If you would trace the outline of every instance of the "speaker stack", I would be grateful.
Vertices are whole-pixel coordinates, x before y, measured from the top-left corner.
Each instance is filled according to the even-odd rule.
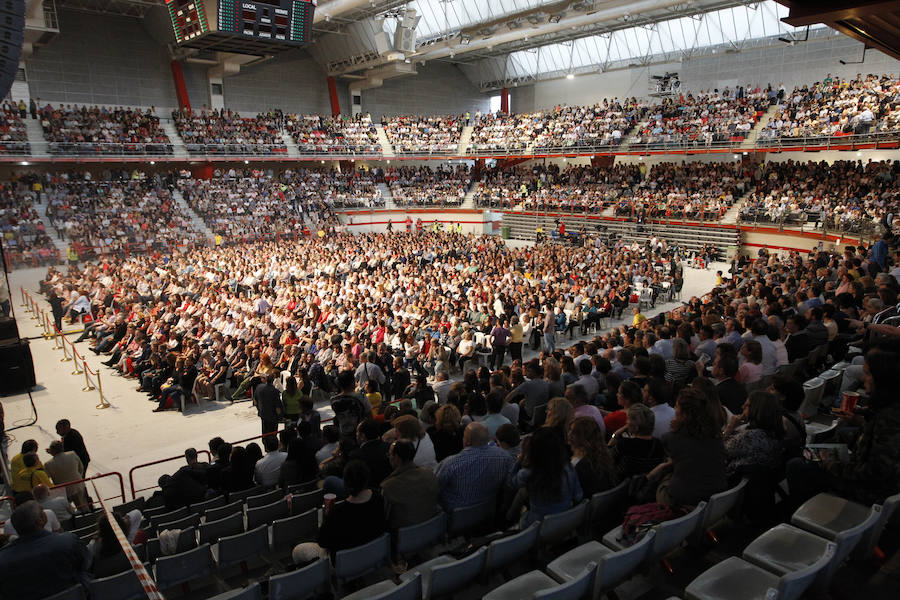
[[[0,98],[6,97],[10,90],[18,72],[24,41],[26,1],[20,0],[0,0]]]

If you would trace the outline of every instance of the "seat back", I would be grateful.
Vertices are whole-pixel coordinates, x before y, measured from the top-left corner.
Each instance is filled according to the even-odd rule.
[[[310,492],[299,494],[294,494],[291,499],[291,510],[292,514],[297,514],[304,513],[311,509],[317,508],[321,508],[323,505],[324,490],[319,489]]]
[[[398,529],[396,533],[396,552],[402,555],[411,555],[433,544],[441,539],[446,531],[446,514],[440,511],[437,515],[428,520],[418,524]]]
[[[464,534],[474,529],[480,525],[493,518],[495,509],[495,501],[492,499],[483,503],[454,509],[450,512],[447,530],[449,535],[452,536]]]
[[[102,512],[98,511],[74,515],[72,519],[72,528],[75,530],[96,526],[98,520]]]
[[[486,572],[491,573],[512,563],[528,553],[536,545],[541,525],[536,521],[520,533],[492,541],[489,546],[486,561]]]
[[[199,541],[201,544],[206,543],[215,543],[221,538],[234,535],[240,533],[244,530],[243,513],[236,513],[218,520],[212,521],[208,521],[199,526]]]
[[[228,495],[228,502],[233,502],[239,499],[243,504],[249,497],[259,495],[267,492],[267,489],[261,486],[257,486],[246,490],[231,492]]]
[[[196,530],[193,526],[180,531],[176,544],[175,554],[183,552],[197,547]],[[161,546],[159,538],[153,538],[147,541],[146,547],[147,561],[152,563],[162,556]]]
[[[696,531],[706,507],[706,502],[701,502],[690,513],[678,518],[663,522],[655,527],[657,533],[649,555],[649,559],[658,559],[663,557],[679,545],[687,538]]]
[[[143,511],[145,504],[145,499],[142,497],[138,497],[133,500],[117,506],[113,507],[113,512],[121,516],[125,516],[129,511],[136,509]]]
[[[297,543],[314,540],[318,530],[318,514],[316,510],[311,510],[304,513],[286,518],[273,521],[272,526],[272,549],[276,552],[290,551]]]
[[[487,549],[482,547],[468,557],[443,565],[438,566],[432,569],[429,597],[438,597],[448,595],[466,586],[483,572],[486,561]]]
[[[422,576],[418,572],[414,577],[390,590],[378,595],[372,597],[368,600],[420,600],[422,597]]]
[[[268,529],[266,525],[262,525],[257,528],[244,533],[221,538],[218,544],[218,568],[223,568],[244,562],[252,558],[264,555],[268,552]]]
[[[84,588],[80,585],[75,585],[45,599],[46,600],[84,600],[85,598]]]
[[[573,579],[554,588],[540,591],[533,595],[534,600],[579,600],[592,597],[597,571],[597,564],[594,562],[589,562],[581,573]]]
[[[804,568],[784,574],[779,580],[777,590],[777,596],[778,600],[795,600],[801,597],[813,582],[821,571],[828,567],[833,560],[835,555],[836,547],[834,543],[828,542],[825,553],[815,562]]]
[[[196,548],[171,556],[158,558],[155,566],[156,582],[160,590],[166,589],[198,579],[212,575],[213,571],[213,563],[209,544],[203,544]]]
[[[201,502],[190,505],[190,510],[201,515],[205,515],[208,510],[225,506],[227,502],[224,495],[218,495],[220,496]]]
[[[262,593],[260,585],[258,582],[254,582],[253,584],[243,588],[228,591],[209,598],[209,600],[262,600]]]
[[[874,550],[885,527],[891,520],[898,506],[900,506],[900,494],[896,494],[887,498],[882,506],[880,519],[875,526],[864,534],[858,545],[856,555],[862,558],[868,557]]]
[[[585,521],[588,508],[588,502],[584,501],[570,509],[559,513],[548,515],[542,520],[539,537],[540,543],[544,545],[550,545],[558,543],[568,538],[580,528]]]
[[[698,535],[702,535],[709,528],[720,520],[738,504],[747,485],[749,480],[744,477],[736,486],[730,489],[711,496],[704,511],[698,531]]]
[[[287,517],[290,512],[286,498],[282,498],[268,505],[262,506],[255,508],[248,508],[247,513],[247,530],[253,529],[262,524],[269,524],[276,519]]]
[[[627,481],[624,481],[610,490],[595,493],[590,499],[589,504],[589,518],[592,524],[595,523],[606,515],[616,507],[621,505],[627,496]]]
[[[176,520],[165,522],[160,521],[155,527],[157,533],[166,530],[182,530],[190,528],[196,528],[200,525],[200,514],[190,514],[182,518]]]
[[[799,410],[802,415],[814,415],[821,402],[824,391],[825,381],[818,377],[816,377],[804,382],[803,387],[805,395],[804,401]]]
[[[231,515],[242,513],[243,507],[243,500],[237,500],[219,507],[207,509],[204,514],[207,523],[220,520]]]
[[[271,504],[276,501],[285,497],[285,493],[280,489],[276,489],[271,491],[247,497],[245,501],[247,508],[255,508]]]
[[[331,564],[327,557],[295,571],[279,575],[272,576],[269,580],[268,588],[269,592],[268,600],[303,600],[314,596],[320,588],[329,584],[331,573]]]
[[[318,488],[318,479],[291,485],[287,489],[287,493],[295,495],[300,494],[306,493],[314,491]]]
[[[190,510],[186,507],[182,507],[172,511],[160,513],[148,517],[151,523],[151,526],[155,528],[158,524],[170,522],[185,518],[190,515]]]
[[[834,541],[836,547],[833,565],[828,569],[829,573],[829,577],[839,565],[858,545],[866,534],[874,530],[882,521],[883,507],[880,505],[873,505],[870,514],[863,522],[856,526],[839,532],[835,538]]]
[[[598,592],[611,589],[627,577],[641,564],[648,558],[657,534],[656,530],[650,530],[639,540],[634,544],[619,551],[603,556],[599,558],[596,580],[596,588]]]
[[[368,543],[354,548],[338,551],[335,556],[334,572],[338,581],[348,581],[361,576],[378,568],[388,560],[390,555],[390,538],[388,534],[383,535]]]
[[[89,584],[89,592],[92,600],[145,600],[147,595],[135,571],[130,569],[117,575],[103,578],[93,579]]]

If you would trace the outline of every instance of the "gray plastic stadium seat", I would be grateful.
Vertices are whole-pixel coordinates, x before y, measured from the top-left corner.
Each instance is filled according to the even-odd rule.
[[[237,534],[243,532],[244,528],[244,521],[242,513],[235,513],[220,519],[212,521],[207,521],[199,526],[199,541],[201,544],[206,543],[216,543],[220,538]]]
[[[741,500],[745,489],[749,480],[745,478],[732,488],[717,494],[712,495],[709,500],[700,521],[696,534],[696,538],[702,538],[706,533],[716,542],[715,534],[710,529],[729,513]]]
[[[131,569],[117,575],[92,580],[89,584],[89,591],[91,600],[144,600],[148,597],[135,572]]]
[[[342,600],[419,600],[422,596],[422,577],[418,575],[398,585],[389,580],[382,581],[367,587],[355,593],[349,595],[342,598]]]
[[[149,517],[151,524],[151,526],[155,528],[159,524],[174,521],[185,518],[191,514],[190,510],[186,507],[182,507],[172,511],[155,514]]]
[[[85,595],[84,588],[80,585],[76,585],[44,599],[47,600],[85,600]]]
[[[238,564],[244,564],[253,559],[266,555],[268,551],[268,529],[266,525],[262,525],[257,528],[240,534],[220,538],[217,547],[213,548],[214,557],[219,571]]]
[[[196,530],[194,527],[189,527],[180,531],[176,546],[175,554],[185,552],[197,547]],[[146,545],[146,560],[152,563],[162,556],[161,546],[159,538],[151,538]]]
[[[275,520],[272,524],[272,536],[271,553],[274,557],[279,559],[291,556],[291,552],[295,545],[302,542],[315,540],[318,530],[318,511],[314,509],[301,514],[283,519]]]
[[[694,579],[685,589],[685,599],[690,600],[765,600],[771,597],[768,592],[774,589],[777,600],[795,600],[801,597],[817,576],[832,560],[835,549],[834,544],[829,543],[825,554],[813,564],[803,569],[779,576],[737,557],[730,557],[707,570]]]
[[[536,592],[557,588],[559,584],[555,580],[539,570],[535,570],[526,573],[507,582],[488,593],[483,596],[483,600],[519,600],[525,598],[533,598]]]
[[[277,519],[287,517],[290,513],[287,500],[283,497],[270,504],[253,508],[248,507],[247,514],[247,530],[253,529],[263,524],[268,525]]]
[[[99,518],[102,513],[101,511],[95,511],[86,513],[74,515],[72,519],[72,525],[73,531],[91,526],[95,527]]]
[[[551,546],[572,537],[585,522],[588,511],[588,502],[584,501],[573,507],[563,512],[547,515],[541,522],[539,537],[539,543],[543,546]]]
[[[600,593],[610,590],[627,578],[647,559],[657,532],[651,529],[641,540],[629,547],[618,551],[613,551],[594,540],[580,546],[562,555],[548,564],[546,571],[559,582],[571,581],[581,573],[587,564],[596,563],[598,568],[596,577],[594,597],[598,597]]]
[[[291,501],[291,510],[292,514],[301,514],[315,508],[321,508],[323,504],[324,491],[320,489],[309,492],[293,495]]]
[[[856,527],[868,519],[872,508],[828,493],[821,493],[810,499],[795,511],[790,522],[800,528],[833,541],[840,532]],[[891,519],[900,502],[900,493],[886,499],[880,511],[880,518],[872,528],[864,535],[855,554],[861,558],[868,557],[874,549],[885,526]]]
[[[825,381],[817,376],[803,383],[803,387],[805,396],[804,400],[799,410],[802,415],[815,415],[821,403],[825,386]]]
[[[225,505],[227,501],[224,495],[218,495],[220,496],[201,502],[190,505],[190,510],[204,516],[208,510],[221,507]]]
[[[433,597],[443,597],[451,594],[465,587],[479,576],[483,571],[486,560],[487,549],[482,547],[469,556],[443,565],[435,566],[431,571],[430,584],[427,589],[423,579],[423,598],[426,600]]]
[[[253,508],[270,505],[275,502],[284,498],[287,495],[280,489],[276,489],[271,491],[247,497],[245,503],[248,509]]]
[[[661,523],[655,526],[656,535],[648,555],[648,560],[662,559],[696,531],[706,506],[706,502],[700,502],[694,510],[684,516]],[[622,531],[621,525],[603,536],[603,543],[609,547],[620,550],[626,547],[621,539]]]
[[[745,548],[742,556],[746,560],[775,573],[780,574],[801,569],[815,562],[823,555],[829,542],[827,539],[787,524],[780,524],[759,536]],[[859,542],[864,534],[875,526],[880,517],[881,507],[876,505],[872,509],[869,518],[858,526],[839,532],[834,540],[835,550],[832,562],[820,573],[817,582],[823,589],[827,587],[835,571]]]
[[[161,521],[156,524],[155,529],[157,533],[167,530],[182,530],[199,527],[201,518],[199,514],[192,514],[176,520],[163,522]]]
[[[624,481],[610,490],[595,493],[589,500],[589,518],[592,524],[596,523],[600,520],[612,510],[621,505],[627,496],[627,490],[628,482]]]
[[[256,582],[251,585],[242,589],[231,590],[215,596],[208,600],[262,600],[262,594],[259,582]]]
[[[430,519],[418,524],[398,529],[396,533],[396,552],[401,555],[412,555],[437,542],[443,537],[446,531],[446,513],[440,512]]]
[[[318,488],[319,480],[312,480],[305,482],[291,485],[287,487],[287,493],[296,495],[310,492],[314,491]]]
[[[582,572],[570,581],[561,584],[554,588],[540,591],[533,595],[534,600],[579,600],[593,597],[593,592],[597,570],[597,565],[593,562],[588,564]]]
[[[195,581],[212,576],[214,567],[209,544],[203,544],[197,548],[182,553],[166,557],[162,557],[155,563],[155,578],[157,585],[161,591],[184,584],[188,584]]]
[[[494,498],[487,501],[476,505],[453,509],[450,513],[447,528],[449,537],[451,537],[468,533],[492,519],[494,515],[496,504]]]
[[[207,523],[220,520],[226,517],[236,514],[242,514],[243,510],[243,500],[236,500],[222,506],[214,508],[206,509],[205,514],[205,520]]]
[[[386,533],[369,543],[353,548],[338,551],[335,555],[334,573],[336,581],[339,585],[347,581],[353,580],[377,569],[387,562],[390,557],[390,536]]]
[[[492,541],[489,545],[486,560],[485,572],[490,575],[515,562],[532,550],[536,544],[540,529],[540,523],[536,522],[524,530],[513,535]]]
[[[228,495],[228,502],[233,502],[239,499],[243,504],[249,497],[263,494],[269,491],[268,489],[262,486],[257,486],[252,488],[235,492],[230,492]]]
[[[268,600],[305,600],[315,595],[321,587],[330,586],[331,566],[328,558],[322,558],[311,564],[295,571],[270,577],[268,586],[269,592]]]
[[[145,499],[141,496],[130,501],[112,508],[114,513],[123,516],[132,510],[137,509],[143,511],[145,504]]]

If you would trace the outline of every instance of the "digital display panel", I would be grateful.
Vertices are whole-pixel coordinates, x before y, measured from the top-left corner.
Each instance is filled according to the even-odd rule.
[[[166,0],[166,5],[171,19],[176,42],[191,47],[217,49],[230,51],[277,50],[277,45],[295,46],[310,43],[316,0],[268,0],[260,2],[252,0]]]

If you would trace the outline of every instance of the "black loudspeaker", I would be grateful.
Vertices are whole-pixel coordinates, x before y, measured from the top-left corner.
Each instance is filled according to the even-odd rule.
[[[6,395],[25,392],[36,385],[35,371],[28,341],[23,339],[21,342],[4,343],[0,345],[0,394]]]
[[[0,317],[0,344],[18,340],[19,336],[16,321],[11,317]]]
[[[21,0],[0,0],[0,98],[7,96],[17,75],[23,47],[25,24],[25,2]]]

